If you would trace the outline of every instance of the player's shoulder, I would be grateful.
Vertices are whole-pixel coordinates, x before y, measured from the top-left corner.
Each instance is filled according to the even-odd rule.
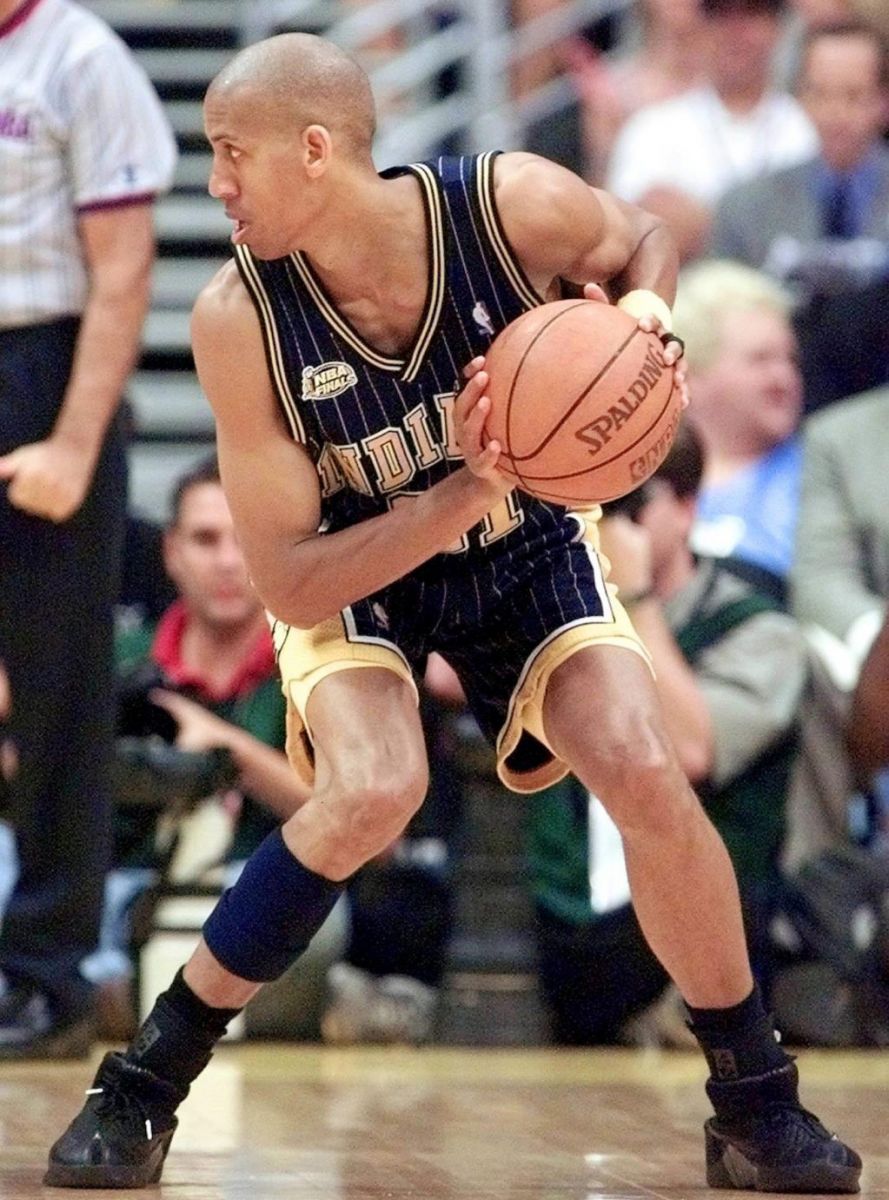
[[[494,190],[496,202],[501,215],[518,214],[527,220],[536,214],[545,219],[575,198],[588,203],[589,189],[582,179],[573,172],[551,160],[529,152],[519,151],[498,155],[494,163]]]
[[[252,302],[241,279],[236,263],[231,260],[223,264],[198,295],[194,308],[193,321],[203,325],[233,327],[253,316],[254,311]]]
[[[505,190],[520,190],[529,185],[548,186],[564,186],[566,179],[579,179],[574,173],[552,160],[528,151],[509,151],[497,155],[494,159],[494,186],[498,195]]]

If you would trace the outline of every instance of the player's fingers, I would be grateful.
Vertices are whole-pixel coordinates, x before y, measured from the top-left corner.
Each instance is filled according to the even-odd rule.
[[[458,420],[465,420],[483,394],[488,382],[488,374],[480,369],[470,378],[458,396],[455,407],[455,412]]]
[[[683,357],[685,345],[683,339],[672,332],[663,332],[659,336],[664,348],[664,357],[669,366],[676,363]]]
[[[583,294],[585,299],[603,303],[610,303],[609,299],[606,293],[602,287],[595,283],[588,283],[584,285]]]
[[[478,458],[476,466],[476,470],[480,472],[486,472],[494,470],[499,460],[501,453],[501,447],[499,441],[495,440],[491,440],[485,445]]]
[[[466,416],[464,422],[464,431],[470,441],[474,444],[480,444],[482,432],[491,407],[489,396],[481,395]]]
[[[463,377],[468,380],[474,377],[482,368],[485,362],[484,356],[477,356],[468,363],[463,369]]]

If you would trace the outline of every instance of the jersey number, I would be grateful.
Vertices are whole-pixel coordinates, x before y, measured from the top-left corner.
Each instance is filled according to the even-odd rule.
[[[525,515],[520,502],[515,492],[509,492],[507,496],[488,512],[478,524],[462,535],[457,541],[446,548],[445,553],[454,554],[466,552],[474,537],[480,547],[485,548],[518,529],[524,521]],[[388,498],[391,507],[414,500],[422,493],[412,492],[401,492]]]

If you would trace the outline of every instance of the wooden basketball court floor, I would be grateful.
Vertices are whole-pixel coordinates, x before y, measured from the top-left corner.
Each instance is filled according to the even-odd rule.
[[[703,1091],[704,1068],[701,1058],[683,1052],[361,1048],[348,1050],[252,1043],[223,1045],[181,1109],[181,1121],[160,1188],[134,1194],[178,1200],[552,1200],[677,1200],[736,1193],[708,1193],[704,1185],[701,1123],[710,1110]],[[107,1197],[109,1192],[68,1192],[40,1187],[47,1147],[79,1107],[94,1063],[0,1064],[0,1200],[71,1195]],[[869,1198],[889,1195],[889,1055],[876,1051],[843,1053],[804,1052],[799,1062],[804,1076],[804,1101],[858,1149],[866,1161],[862,1195]]]

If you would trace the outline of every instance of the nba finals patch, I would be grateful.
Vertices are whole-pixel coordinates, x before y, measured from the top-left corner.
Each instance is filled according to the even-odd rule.
[[[357,376],[354,370],[349,364],[342,362],[329,362],[316,366],[305,367],[302,372],[302,399],[307,400],[320,400],[336,397],[357,383]]]

